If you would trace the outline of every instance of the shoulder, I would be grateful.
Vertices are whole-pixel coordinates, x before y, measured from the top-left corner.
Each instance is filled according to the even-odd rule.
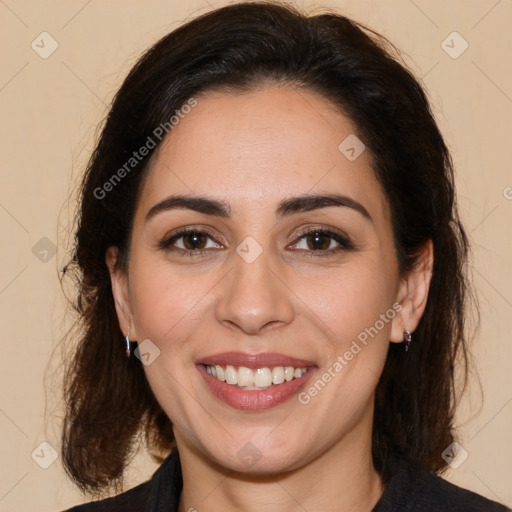
[[[104,499],[99,501],[95,501],[73,507],[65,512],[122,512],[139,512],[145,508],[150,487],[151,481],[147,481],[117,496]]]
[[[451,483],[432,472],[416,468],[406,463],[402,463],[396,473],[388,484],[381,499],[372,512],[429,512],[433,511],[440,512],[511,512],[508,508],[497,502],[486,498],[476,493]]]
[[[505,512],[511,510],[503,505],[495,501],[486,498],[476,493],[453,484],[433,473],[427,472],[424,478],[425,483],[424,487],[426,491],[431,491],[431,495],[433,499],[433,503],[439,510],[467,512]]]
[[[75,506],[64,512],[140,512],[144,510],[167,510],[171,512],[176,510],[182,486],[182,479],[178,451],[172,451],[150,479],[116,496]]]
[[[114,497],[107,498],[99,501],[94,501],[73,507],[65,512],[110,512],[119,511],[128,512],[144,510],[148,495],[151,481],[147,481],[137,486]]]

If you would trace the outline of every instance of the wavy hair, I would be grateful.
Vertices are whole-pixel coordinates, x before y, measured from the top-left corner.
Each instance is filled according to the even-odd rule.
[[[468,366],[467,335],[464,330],[469,288],[466,273],[468,242],[456,209],[453,164],[423,88],[407,68],[398,51],[386,38],[342,15],[327,11],[309,16],[290,6],[272,2],[251,2],[227,6],[196,17],[162,38],[139,59],[115,96],[81,184],[74,242],[65,274],[76,279],[77,294],[73,302],[79,328],[72,356],[67,359],[64,379],[65,415],[61,434],[63,461],[67,473],[84,492],[93,493],[122,485],[124,472],[140,434],[155,460],[161,462],[175,444],[170,421],[156,400],[138,358],[127,359],[115,308],[105,253],[109,246],[118,246],[121,268],[128,264],[132,223],[142,181],[154,148],[104,194],[99,193],[139,148],[193,96],[216,88],[241,94],[267,84],[290,84],[316,92],[354,122],[369,152],[373,168],[390,205],[395,246],[401,275],[415,267],[421,247],[429,240],[433,241],[435,260],[427,305],[408,353],[398,344],[391,344],[384,369],[376,389],[372,447],[373,464],[387,482],[397,460],[406,459],[420,467],[439,472],[447,466],[440,453],[454,440],[454,412],[456,401],[455,362],[461,361],[465,384]]]

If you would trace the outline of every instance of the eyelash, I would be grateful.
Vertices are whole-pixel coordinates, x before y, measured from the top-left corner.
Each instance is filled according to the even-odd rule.
[[[318,234],[323,237],[327,236],[339,244],[335,249],[321,250],[310,250],[298,249],[303,252],[309,251],[311,257],[324,257],[332,255],[342,251],[354,251],[356,248],[346,235],[331,230],[320,228],[310,228],[298,234],[296,241],[293,245],[296,245],[304,238]],[[206,256],[211,249],[194,249],[190,250],[173,247],[170,246],[181,238],[189,234],[206,235],[215,242],[214,235],[207,230],[203,229],[192,229],[184,229],[163,240],[158,244],[160,249],[168,251],[179,252],[185,257],[195,257]]]

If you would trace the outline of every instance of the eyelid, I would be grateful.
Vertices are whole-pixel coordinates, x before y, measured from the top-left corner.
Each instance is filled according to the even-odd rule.
[[[165,250],[169,250],[171,243],[185,236],[190,233],[195,233],[202,234],[206,235],[217,244],[222,246],[224,244],[217,240],[217,235],[207,228],[203,226],[199,227],[191,226],[187,226],[189,227],[179,228],[164,236],[160,242],[158,243],[158,247]],[[178,251],[186,251],[186,250],[179,248],[174,248]],[[193,252],[199,253],[201,251],[205,251],[204,249],[202,250],[194,250]]]
[[[327,255],[343,250],[347,251],[351,250],[354,251],[358,249],[347,234],[342,231],[335,228],[319,227],[312,226],[305,228],[294,235],[295,239],[292,245],[297,245],[298,242],[305,237],[316,233],[320,233],[324,236],[328,236],[339,244],[339,249],[319,250],[315,251],[311,250],[308,252],[315,253],[323,253]]]
[[[293,235],[295,240],[286,247],[297,245],[301,239],[316,233],[326,236],[338,243],[338,247],[333,249],[317,250],[298,249],[297,252],[308,252],[312,255],[325,256],[331,255],[343,251],[353,251],[358,250],[348,235],[342,231],[335,228],[314,226],[303,228]],[[175,241],[191,233],[205,235],[218,245],[222,246],[225,245],[217,240],[218,236],[205,226],[198,227],[192,226],[179,228],[167,235],[158,243],[158,247],[163,250],[176,252],[185,255],[204,255],[211,252],[212,248],[204,249],[184,249],[172,246]]]

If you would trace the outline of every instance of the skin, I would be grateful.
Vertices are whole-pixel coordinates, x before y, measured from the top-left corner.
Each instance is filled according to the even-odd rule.
[[[374,392],[391,342],[402,342],[404,329],[415,330],[425,307],[433,260],[432,244],[426,244],[416,269],[404,277],[399,275],[387,200],[371,168],[369,150],[351,162],[337,149],[341,141],[358,131],[351,121],[315,92],[268,85],[244,94],[209,92],[197,97],[198,105],[173,129],[153,156],[136,210],[127,273],[116,266],[116,247],[108,248],[107,258],[121,330],[139,342],[148,339],[157,346],[161,354],[144,369],[155,396],[172,421],[185,480],[178,511],[259,510],[274,511],[369,511],[384,492],[382,482],[371,461],[371,440]],[[374,324],[395,303],[402,308],[307,405],[293,399],[264,411],[244,411],[232,408],[211,395],[194,363],[199,357],[227,351],[276,352],[316,362],[314,382],[347,350],[358,334]],[[372,220],[352,208],[332,206],[279,218],[274,214],[279,202],[292,196],[334,192],[347,196],[365,206]],[[225,201],[232,209],[228,219],[184,209],[164,211],[144,222],[150,208],[172,194],[202,195]],[[157,245],[183,226],[211,230],[213,238],[203,240],[204,256],[189,256]],[[346,234],[358,250],[345,249],[329,238],[321,248],[343,250],[313,257],[314,240],[298,236],[308,227],[339,230]],[[247,236],[255,238],[263,252],[249,264],[235,250]],[[250,441],[257,449],[261,459],[248,467],[236,454]],[[190,238],[175,241],[176,248],[191,247]]]

